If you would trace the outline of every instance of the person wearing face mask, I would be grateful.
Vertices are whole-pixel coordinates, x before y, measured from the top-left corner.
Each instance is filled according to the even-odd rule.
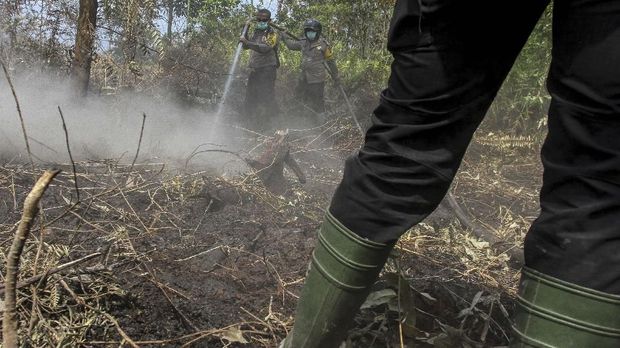
[[[247,84],[244,112],[248,125],[252,128],[257,129],[266,126],[270,124],[269,120],[273,120],[279,111],[275,95],[275,85],[277,69],[280,65],[278,54],[278,49],[279,37],[278,32],[272,29],[269,25],[271,18],[271,12],[266,9],[259,9],[256,15],[256,23],[251,37],[247,38],[247,31],[240,39],[244,49],[251,50],[249,61],[250,72]]]
[[[305,104],[315,112],[315,115],[323,115],[325,111],[324,96],[324,89],[328,74],[330,74],[336,84],[340,83],[338,69],[335,63],[332,50],[328,42],[321,36],[322,26],[318,20],[314,19],[307,19],[304,24],[304,37],[298,40],[284,36],[283,40],[288,49],[299,51],[302,53],[302,59],[301,68],[302,72],[298,88],[300,97]]]

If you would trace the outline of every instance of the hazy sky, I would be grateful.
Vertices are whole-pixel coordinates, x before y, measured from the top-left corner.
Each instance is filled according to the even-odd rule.
[[[244,4],[252,4],[258,8],[266,8],[272,11],[272,16],[276,18],[276,14],[275,14],[278,2],[277,0],[242,0],[241,3]],[[187,24],[185,18],[176,18],[174,25],[174,31],[183,31]],[[165,21],[165,17],[162,17],[157,23],[159,29],[163,34],[166,30],[167,25]],[[187,1],[193,1],[189,0]]]

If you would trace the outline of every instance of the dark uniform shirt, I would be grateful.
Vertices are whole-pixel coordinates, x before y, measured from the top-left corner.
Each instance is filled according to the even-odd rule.
[[[327,81],[326,63],[331,73],[334,76],[338,76],[338,71],[334,61],[332,49],[326,40],[322,37],[313,42],[306,39],[296,40],[284,37],[283,40],[288,49],[302,51],[302,61],[301,68],[307,83],[319,83]]]
[[[267,30],[255,30],[251,38],[249,39],[250,43],[244,45],[244,48],[252,50],[249,61],[249,67],[253,69],[267,67],[279,67],[279,62],[277,54],[277,47],[279,40],[278,33],[269,27]]]

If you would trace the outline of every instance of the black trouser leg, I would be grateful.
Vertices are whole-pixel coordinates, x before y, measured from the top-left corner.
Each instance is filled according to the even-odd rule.
[[[316,113],[321,113],[325,112],[324,94],[324,90],[325,82],[320,82],[318,83],[308,83],[306,86],[309,107]]]
[[[299,82],[297,89],[297,93],[299,98],[305,106],[309,109],[308,111],[315,113],[321,113],[325,111],[324,94],[325,82],[313,83],[308,83],[304,72],[302,72],[302,77]]]
[[[537,0],[521,0],[499,1],[424,0],[425,7],[420,9],[416,0],[398,0],[388,43],[395,59],[388,87],[383,93],[380,106],[375,110],[372,127],[367,133],[365,143],[359,154],[347,160],[343,179],[336,192],[321,231],[308,276],[298,305],[295,327],[282,346],[300,348],[330,348],[339,346],[353,317],[376,278],[394,241],[405,231],[432,211],[444,195],[459,165],[467,144],[543,9],[545,4]],[[343,236],[342,243],[330,244],[327,239]],[[356,279],[355,286],[351,286],[350,279]],[[372,254],[384,256],[379,259]]]
[[[245,113],[246,121],[249,127],[260,129],[265,128],[269,126],[269,122],[277,116],[278,110],[275,94],[275,86],[277,70],[275,67],[264,67],[252,70],[248,78],[248,82],[246,92]]]
[[[554,6],[554,50],[548,85],[552,98],[548,124],[549,132],[542,150],[542,160],[544,167],[543,186],[541,192],[541,214],[532,226],[525,240],[525,257],[527,266],[562,280],[613,294],[620,294],[620,2],[585,0],[578,1],[556,0]]]
[[[552,97],[548,121],[548,135],[542,148],[542,162],[544,166],[543,184],[540,195],[541,213],[526,236],[524,252],[526,266],[522,272],[510,348],[543,347],[586,347],[609,348],[620,347],[620,238],[620,97],[620,1],[556,0],[554,4],[554,42],[552,62],[547,86]]]
[[[366,134],[365,143],[359,154],[347,159],[343,179],[332,200],[330,212],[348,228],[363,237],[378,242],[391,242],[433,211],[447,191],[473,133],[482,119],[501,84],[546,5],[546,1],[532,0],[479,1],[435,0],[422,1],[423,7],[419,8],[418,1],[401,0],[397,2],[391,26],[388,46],[394,57],[388,88],[382,94],[381,103],[374,113],[373,124]]]

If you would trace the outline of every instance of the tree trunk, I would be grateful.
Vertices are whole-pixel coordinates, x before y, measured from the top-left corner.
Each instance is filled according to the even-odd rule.
[[[174,0],[168,0],[167,22],[167,37],[169,42],[171,42],[172,38],[172,30],[174,15]]]
[[[17,27],[19,23],[19,14],[21,3],[21,1],[17,0],[12,2],[8,1],[2,6],[2,13],[0,14],[3,18],[0,22],[1,25],[6,27],[5,33],[0,34],[0,53],[2,54],[1,58],[5,61],[6,66],[10,66],[13,51],[17,41]]]
[[[96,28],[96,18],[98,5],[97,0],[79,0],[79,11],[74,57],[72,65],[72,75],[75,82],[76,91],[84,97],[87,93],[89,84],[91,63],[94,51],[94,43]]]
[[[192,21],[191,4],[191,0],[187,0],[186,20],[186,33],[189,38],[189,36],[192,30]]]
[[[138,52],[138,36],[140,32],[140,26],[143,19],[140,16],[140,11],[141,1],[137,0],[127,0],[124,5],[125,7],[125,11],[123,21],[123,38],[121,46],[122,48],[124,60],[121,82],[121,86],[128,90],[133,90],[135,86],[139,69],[136,59]]]

